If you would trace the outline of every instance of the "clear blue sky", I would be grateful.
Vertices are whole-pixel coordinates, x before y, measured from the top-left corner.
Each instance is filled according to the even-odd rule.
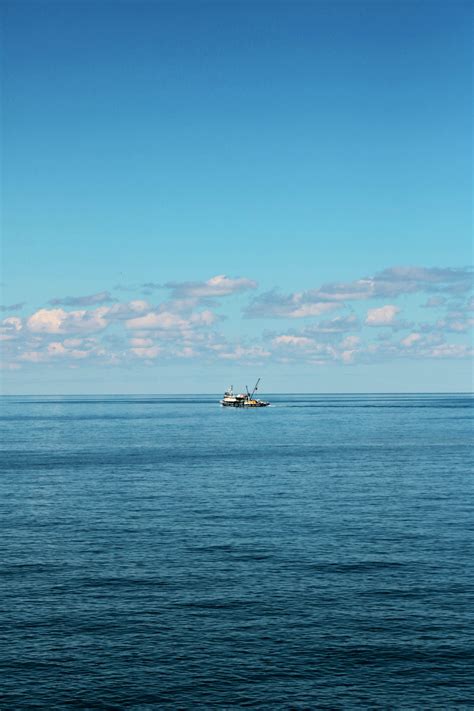
[[[469,266],[472,262],[471,223],[471,4],[467,2],[111,2],[36,2],[3,2],[3,188],[2,192],[4,361],[4,392],[217,392],[230,382],[241,385],[255,373],[271,391],[465,390],[470,388],[469,329],[472,322]]]

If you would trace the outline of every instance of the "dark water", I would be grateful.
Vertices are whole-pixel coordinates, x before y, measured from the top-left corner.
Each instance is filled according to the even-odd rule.
[[[187,709],[255,707],[265,709],[474,708],[473,575],[474,506],[472,468],[472,399],[468,396],[279,396],[271,408],[252,411],[221,409],[212,397],[3,398],[3,451],[0,487],[2,565],[0,579],[0,662],[1,708]]]

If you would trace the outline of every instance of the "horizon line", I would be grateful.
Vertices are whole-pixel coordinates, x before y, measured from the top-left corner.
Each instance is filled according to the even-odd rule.
[[[211,396],[222,397],[218,392],[198,392],[178,393],[174,392],[148,393],[123,393],[119,392],[109,393],[92,392],[84,393],[53,393],[0,393],[0,397],[96,397],[100,396],[113,397],[166,397]],[[332,396],[363,395],[474,395],[474,390],[467,390],[465,391],[375,391],[339,392],[323,391],[319,392],[301,391],[274,391],[276,392],[265,391],[265,394],[270,396],[287,395],[328,395]]]

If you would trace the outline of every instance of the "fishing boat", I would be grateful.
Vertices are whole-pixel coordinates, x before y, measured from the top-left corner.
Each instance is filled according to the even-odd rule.
[[[220,402],[221,405],[227,407],[243,407],[247,408],[264,407],[269,406],[271,403],[254,398],[255,393],[257,390],[260,379],[259,377],[251,393],[249,391],[246,385],[246,394],[234,394],[232,385],[225,391],[223,398]]]

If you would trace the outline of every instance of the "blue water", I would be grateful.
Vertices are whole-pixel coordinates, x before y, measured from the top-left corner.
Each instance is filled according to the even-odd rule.
[[[0,494],[2,564],[0,574],[0,705],[6,709],[191,709],[251,707],[265,709],[417,709],[474,708],[473,640],[474,616],[474,509],[472,463],[472,398],[466,395],[332,396],[273,396],[271,408],[247,411],[220,408],[213,397],[4,397],[1,420],[3,449]]]

